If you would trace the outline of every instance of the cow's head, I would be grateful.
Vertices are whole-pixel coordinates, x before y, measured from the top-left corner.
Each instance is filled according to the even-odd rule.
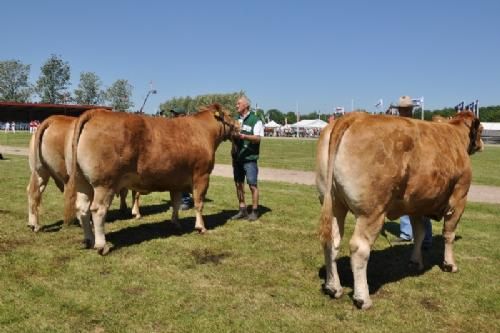
[[[464,123],[469,129],[469,140],[468,153],[471,155],[478,151],[482,151],[484,147],[484,144],[481,138],[483,127],[480,122],[478,118],[470,111],[463,111],[458,113],[453,117],[452,121],[460,121]]]
[[[223,137],[224,140],[230,139],[237,135],[240,131],[240,126],[239,122],[232,117],[229,111],[225,109],[218,103],[215,103],[207,107],[212,110],[215,118],[222,125]]]

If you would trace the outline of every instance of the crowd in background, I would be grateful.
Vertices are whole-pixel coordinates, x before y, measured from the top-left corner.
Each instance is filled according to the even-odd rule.
[[[4,127],[3,125],[4,132],[11,132],[15,133],[17,131],[15,130],[22,131],[28,131],[31,133],[35,133],[40,123],[38,120],[33,120],[28,123],[26,122],[15,123],[14,121],[9,122],[9,121],[5,122]]]

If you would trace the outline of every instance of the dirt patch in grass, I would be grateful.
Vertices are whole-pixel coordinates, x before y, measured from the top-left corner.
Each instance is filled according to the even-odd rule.
[[[194,258],[196,263],[199,264],[212,264],[217,265],[221,263],[223,259],[229,257],[231,254],[227,252],[223,252],[217,253],[209,249],[198,249],[191,251],[191,254]]]

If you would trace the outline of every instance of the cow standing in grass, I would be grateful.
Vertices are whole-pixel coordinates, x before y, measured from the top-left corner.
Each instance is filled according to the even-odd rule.
[[[69,178],[67,164],[71,164],[71,149],[73,128],[78,118],[59,115],[55,115],[48,118],[40,124],[37,131],[32,135],[29,146],[29,164],[31,172],[29,183],[27,188],[28,204],[28,226],[35,232],[39,231],[41,227],[39,221],[39,208],[42,195],[51,177],[60,191],[63,192],[66,184]],[[126,210],[127,206],[125,201],[127,190],[120,191],[121,200],[120,205],[121,211]],[[133,210],[138,212],[138,203],[135,203]]]
[[[110,250],[105,241],[104,224],[106,214],[115,193],[122,188],[128,188],[141,193],[148,193],[154,191],[169,191],[172,199],[172,222],[177,223],[182,192],[193,192],[196,214],[195,228],[203,234],[206,230],[202,216],[203,203],[209,184],[209,177],[214,165],[216,149],[222,141],[231,138],[239,132],[239,125],[219,104],[213,104],[190,116],[179,118],[168,119],[99,110],[89,111],[80,117],[74,131],[72,170],[65,201],[65,218],[71,218],[76,207],[76,216],[80,220],[84,230],[84,240],[89,247],[94,246],[100,254],[105,254]],[[94,234],[89,224],[91,214],[94,225]]]
[[[410,215],[414,236],[414,245],[410,261],[423,270],[423,262],[421,248],[424,232],[421,216],[428,216],[440,221],[444,217],[443,236],[445,243],[443,269],[454,273],[458,270],[453,254],[453,243],[457,224],[464,210],[471,181],[472,173],[469,155],[482,149],[481,133],[482,127],[478,119],[470,112],[461,112],[447,122],[430,122],[398,117],[369,115],[365,113],[354,113],[339,119],[323,133],[318,144],[317,169],[317,185],[322,201],[320,234],[324,248],[326,271],[325,291],[337,298],[343,293],[336,266],[336,259],[343,234],[345,217],[348,211],[352,212],[356,219],[354,231],[349,243],[354,281],[354,301],[357,306],[364,309],[372,305],[369,293],[366,270],[371,247],[383,226],[386,217],[393,220],[402,215]]]

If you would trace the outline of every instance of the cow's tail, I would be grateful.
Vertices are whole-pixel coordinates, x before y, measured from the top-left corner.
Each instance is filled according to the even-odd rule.
[[[334,162],[342,136],[352,123],[352,116],[345,116],[336,121],[330,135],[328,155],[328,169],[326,181],[326,189],[321,210],[319,236],[323,245],[331,241],[332,241],[332,223],[334,223],[333,218],[333,208],[335,204],[335,198],[333,194],[333,190]]]
[[[43,160],[42,162],[41,150],[43,135],[46,130],[49,126],[51,121],[49,119],[41,124],[33,135],[31,143],[30,141],[29,157],[31,173],[30,180],[28,186],[28,193],[30,205],[30,212],[36,212],[41,200],[41,196],[39,178],[37,172],[42,166]]]
[[[64,222],[67,226],[73,220],[75,216],[76,193],[76,182],[81,173],[81,170],[78,164],[77,157],[77,150],[79,138],[84,126],[92,117],[94,113],[93,111],[88,111],[82,115],[74,125],[72,145],[71,153],[72,155],[71,166],[71,170],[69,173],[69,178],[65,188],[64,195]]]

